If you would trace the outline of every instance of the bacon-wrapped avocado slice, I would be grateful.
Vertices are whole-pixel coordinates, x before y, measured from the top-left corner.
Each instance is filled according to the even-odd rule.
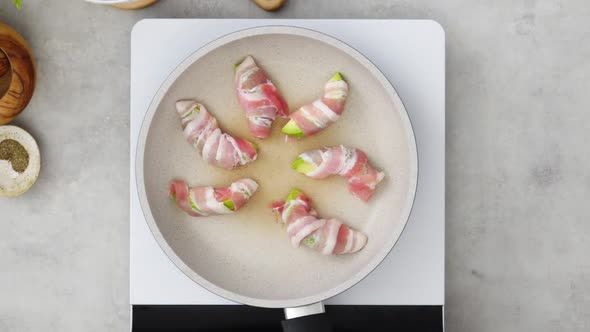
[[[334,218],[326,219],[319,218],[316,212],[311,206],[311,200],[301,191],[293,188],[285,200],[277,201],[272,204],[273,211],[277,214],[280,222],[286,225],[288,234],[294,247],[298,247],[302,244],[325,255],[336,255],[354,253],[364,248],[367,242],[367,237],[362,233],[351,228],[342,222]]]
[[[176,102],[176,110],[181,119],[183,132],[188,143],[194,146],[203,158],[210,164],[227,169],[232,169],[250,163],[257,159],[258,149],[257,145],[242,138],[225,133],[221,130],[216,119],[207,111],[206,107],[195,100],[181,100]]]
[[[337,73],[325,84],[324,93],[322,97],[309,104],[304,105],[294,112],[289,115],[290,119],[281,130],[284,134],[292,137],[299,138],[314,135],[326,128],[338,120],[343,111],[348,94],[348,85],[341,73]]]
[[[377,186],[384,178],[384,173],[376,170],[369,162],[367,156],[361,149],[342,146],[328,147],[320,149],[307,151],[299,155],[292,163],[292,168],[297,171],[310,177],[317,179],[322,179],[334,174],[342,176],[347,180],[349,190],[353,195],[366,202],[369,201],[374,194]]]
[[[260,139],[267,138],[270,134],[273,121],[278,117],[287,117],[289,111],[287,104],[279,91],[262,68],[257,65],[252,56],[248,56],[235,65],[235,75],[234,80],[239,102],[246,114],[249,129],[254,136]]]
[[[233,213],[244,206],[258,189],[258,185],[253,179],[245,178],[234,182],[230,186],[223,188],[215,188],[211,186],[207,186],[189,187],[186,182],[179,180],[174,180],[170,183],[169,192],[172,199],[176,202],[177,206],[190,215],[196,217],[203,217]]]

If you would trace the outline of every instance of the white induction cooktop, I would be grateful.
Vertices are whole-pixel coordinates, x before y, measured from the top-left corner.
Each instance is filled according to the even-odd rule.
[[[144,304],[234,304],[199,286],[182,273],[167,257],[155,241],[146,223],[139,203],[134,171],[137,140],[142,121],[152,98],[169,73],[189,55],[207,43],[228,33],[250,27],[270,25],[286,25],[304,27],[325,33],[337,38],[357,49],[375,63],[393,84],[407,109],[414,128],[418,147],[419,173],[417,195],[410,219],[397,244],[381,265],[355,287],[325,302],[331,304],[379,305],[444,305],[445,173],[445,34],[439,23],[427,20],[310,20],[180,19],[148,19],[137,22],[131,34],[130,185],[130,299],[131,305]]]

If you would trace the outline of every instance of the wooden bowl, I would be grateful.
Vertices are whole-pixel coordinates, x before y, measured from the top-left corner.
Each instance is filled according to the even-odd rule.
[[[12,73],[8,89],[4,95],[0,97],[0,125],[8,123],[11,121],[23,111],[32,97],[35,86],[35,67],[32,54],[29,47],[23,37],[7,25],[0,23],[0,49],[5,55],[9,63],[9,69]]]

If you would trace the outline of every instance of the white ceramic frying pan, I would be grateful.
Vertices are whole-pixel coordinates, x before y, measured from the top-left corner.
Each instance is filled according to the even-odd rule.
[[[269,26],[238,31],[211,42],[188,57],[168,77],[155,96],[146,114],[139,137],[136,174],[141,205],[148,224],[161,248],[180,270],[201,286],[232,301],[260,307],[284,308],[288,319],[283,323],[286,330],[303,328],[307,331],[323,326],[321,301],[336,295],[351,287],[371,272],[388,254],[398,239],[409,217],[417,184],[417,156],[415,139],[409,118],[397,93],[381,72],[366,58],[356,50],[336,39],[318,32],[295,27]],[[239,107],[233,83],[233,65],[248,54],[252,54],[281,91],[292,110],[315,99],[322,93],[323,85],[335,71],[343,73],[351,88],[344,114],[337,123],[317,135],[294,142],[285,142],[280,133],[281,123],[276,120],[271,137],[262,141],[256,140],[249,134],[244,113]],[[325,256],[303,247],[293,248],[283,227],[276,222],[269,205],[272,200],[284,199],[293,186],[302,190],[311,198],[321,217],[337,217],[369,236],[367,246],[358,253],[339,256]],[[185,140],[174,107],[175,100],[193,97],[205,104],[225,131],[255,141],[260,146],[259,160],[240,169],[229,171],[209,166]],[[345,181],[335,176],[319,181],[294,172],[290,167],[291,161],[302,151],[340,144],[357,147],[365,151],[376,168],[384,170],[386,177],[369,203],[363,203],[348,192]],[[167,197],[169,180],[180,177],[192,185],[210,185],[222,187],[241,177],[252,177],[261,187],[248,204],[235,214],[197,219],[186,215]]]

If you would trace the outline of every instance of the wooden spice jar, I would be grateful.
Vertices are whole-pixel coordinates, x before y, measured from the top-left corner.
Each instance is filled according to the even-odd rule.
[[[23,111],[32,97],[35,86],[35,67],[32,54],[29,47],[23,37],[7,25],[0,23],[0,49],[8,60],[9,67],[7,68],[12,72],[8,89],[4,95],[0,96],[0,125],[8,123],[11,121]],[[2,63],[7,64],[4,60]]]

